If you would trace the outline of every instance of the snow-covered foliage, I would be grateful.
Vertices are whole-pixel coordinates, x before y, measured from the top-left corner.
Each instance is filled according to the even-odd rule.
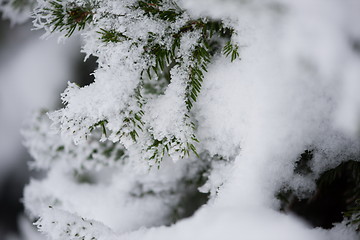
[[[95,82],[81,89],[71,82],[61,97],[66,107],[49,115],[55,124],[59,124],[62,136],[73,138],[75,143],[84,143],[95,127],[103,128],[103,140],[107,139],[115,142],[119,142],[128,149],[135,144],[140,158],[152,161],[152,165],[159,163],[166,153],[175,161],[189,155],[190,150],[196,153],[195,145],[198,140],[194,133],[195,125],[190,116],[192,107],[200,92],[203,77],[212,56],[220,53],[223,44],[225,54],[230,55],[233,61],[237,56],[237,46],[229,42],[233,33],[233,29],[224,25],[221,21],[215,21],[204,18],[193,19],[173,1],[69,1],[40,1],[35,13],[34,27],[45,29],[48,34],[58,31],[64,32],[63,36],[69,36],[76,30],[82,31],[84,36],[83,52],[98,57],[99,68],[94,72]],[[156,90],[154,97],[153,88],[163,93],[159,96]],[[159,86],[165,80],[169,83]]]
[[[359,43],[360,2],[356,0],[287,1],[283,0],[244,1],[194,0],[171,1],[161,0],[99,0],[95,1],[67,0],[39,1],[34,14],[34,27],[46,30],[45,37],[59,31],[65,38],[76,32],[81,33],[84,40],[83,52],[98,57],[98,69],[94,71],[95,82],[82,88],[71,82],[61,97],[65,107],[49,114],[53,124],[43,115],[37,115],[23,131],[26,145],[34,158],[31,167],[47,171],[47,176],[40,180],[33,179],[25,189],[24,200],[27,211],[40,230],[52,239],[241,239],[334,239],[356,240],[359,236],[354,226],[339,223],[330,230],[312,229],[296,218],[278,211],[280,203],[276,196],[280,191],[290,190],[302,198],[315,190],[317,178],[324,172],[350,159],[358,161],[360,152],[359,132],[360,120],[360,104],[359,93],[360,64]],[[309,154],[308,173],[296,171],[303,153]]]
[[[182,217],[187,216],[192,213],[188,201],[201,195],[205,200],[206,194],[198,193],[197,188],[203,181],[209,166],[204,162],[193,159],[186,159],[175,165],[169,158],[163,161],[159,170],[148,171],[149,165],[130,155],[131,151],[126,151],[121,145],[108,142],[100,142],[95,137],[87,140],[87,144],[76,146],[71,140],[65,141],[58,135],[54,135],[49,128],[51,122],[42,115],[35,117],[33,121],[23,132],[26,140],[26,144],[35,160],[30,166],[39,170],[48,170],[46,180],[33,180],[25,190],[24,196],[28,212],[32,217],[43,216],[44,221],[48,221],[41,213],[50,206],[54,209],[62,209],[89,219],[97,219],[118,232],[124,232],[146,226],[169,224]]]

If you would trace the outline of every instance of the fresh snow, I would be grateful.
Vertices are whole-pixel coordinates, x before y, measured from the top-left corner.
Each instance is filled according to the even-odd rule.
[[[100,1],[99,16],[95,16],[98,26],[111,26],[135,39],[146,38],[147,32],[152,31],[166,46],[169,40],[160,36],[176,32],[187,19],[205,16],[222,19],[238,32],[233,40],[239,44],[241,59],[231,63],[224,56],[216,56],[206,74],[201,93],[192,113],[198,124],[197,135],[200,141],[198,148],[209,161],[202,161],[193,156],[180,160],[176,153],[164,159],[159,170],[144,161],[150,133],[156,140],[173,135],[185,142],[192,130],[182,117],[186,111],[184,103],[184,85],[187,74],[185,70],[176,67],[171,70],[172,81],[161,96],[147,98],[144,117],[149,132],[140,133],[138,145],[115,134],[128,114],[139,110],[133,94],[139,80],[141,70],[153,64],[152,59],[142,59],[140,39],[137,48],[131,47],[131,42],[125,41],[120,44],[104,44],[98,38],[96,25],[85,28],[83,52],[98,57],[99,68],[94,72],[95,83],[81,88],[70,82],[62,97],[64,108],[49,114],[62,136],[51,134],[47,120],[41,117],[24,129],[25,143],[36,160],[31,164],[34,168],[48,170],[47,176],[40,180],[32,180],[25,190],[24,197],[25,207],[32,218],[40,217],[37,223],[38,228],[52,239],[114,239],[125,240],[210,239],[339,240],[356,240],[359,236],[352,228],[340,223],[329,230],[313,229],[297,217],[278,212],[279,202],[274,195],[283,188],[290,188],[300,195],[315,189],[314,180],[323,172],[360,153],[359,144],[360,100],[359,95],[360,55],[353,45],[360,40],[359,21],[360,2],[356,0],[338,1],[334,0],[302,1],[268,0],[258,1],[183,0],[177,2],[188,10],[177,22],[167,25],[150,18],[143,18],[140,12],[130,12],[125,6],[133,1]],[[191,217],[172,223],[169,219],[182,196],[194,191],[182,183],[201,175],[207,166],[211,166],[207,181],[198,191],[210,193],[210,200]],[[314,173],[311,177],[294,174],[294,163],[305,149],[315,149],[311,167]],[[197,42],[197,34],[188,34],[181,39],[183,47],[179,51],[186,65],[189,52]],[[108,120],[105,127],[111,132],[101,138],[112,141],[99,142],[99,131],[90,132],[89,127],[104,119]],[[101,17],[101,10],[115,14],[132,14],[130,18],[119,18],[118,22]],[[51,31],[37,14],[36,27]],[[210,161],[217,155],[223,156],[227,161]],[[124,155],[117,159],[115,151],[124,151]],[[105,159],[99,152],[110,149]],[[45,7],[47,1],[40,1]]]

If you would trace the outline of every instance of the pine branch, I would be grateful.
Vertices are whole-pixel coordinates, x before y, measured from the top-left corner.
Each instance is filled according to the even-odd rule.
[[[116,31],[112,29],[113,30],[108,30],[101,28],[99,29],[102,30],[97,33],[101,34],[101,35],[100,39],[104,42],[106,43],[111,42],[116,43],[127,40],[130,40],[130,38],[129,38],[122,33]]]
[[[69,37],[73,34],[76,29],[80,31],[84,29],[86,25],[92,21],[92,12],[93,6],[88,2],[83,6],[78,6],[73,3],[66,5],[62,1],[58,0],[54,0],[49,2],[50,8],[44,8],[41,13],[45,16],[51,16],[51,20],[47,25],[51,27],[53,32],[58,31],[62,32],[64,31],[66,32],[65,37]]]
[[[239,56],[239,52],[238,54],[239,47],[237,45],[233,45],[230,41],[224,46],[223,50],[224,54],[228,57],[231,56],[231,60],[232,62],[238,58]]]
[[[115,17],[113,13],[101,10],[99,14],[95,2],[87,2],[81,6],[59,0],[52,0],[47,8],[39,12],[45,16],[51,16],[46,24],[52,31],[66,32],[65,36],[69,38],[76,30],[83,31],[86,25],[91,25],[96,28],[97,21],[93,21],[93,17],[99,15],[103,18],[110,19],[114,21],[119,18],[129,21],[138,21],[139,16],[145,19],[149,19],[159,22],[167,26],[163,35],[149,31],[146,36],[138,38],[130,37],[126,29],[121,31],[110,24],[105,27],[98,27],[99,39],[105,44],[121,44],[128,41],[132,48],[142,48],[143,59],[147,59],[141,71],[139,84],[137,88],[141,90],[145,86],[149,89],[161,89],[153,92],[159,94],[168,86],[159,81],[165,77],[168,84],[172,82],[170,72],[175,66],[181,68],[187,77],[184,101],[188,112],[184,115],[184,121],[191,123],[192,133],[187,133],[185,139],[179,140],[175,135],[167,136],[162,139],[156,139],[144,150],[153,152],[149,158],[157,163],[167,154],[171,155],[175,151],[180,158],[187,156],[192,152],[197,155],[195,145],[198,141],[195,135],[195,125],[190,118],[192,109],[197,100],[202,88],[203,82],[210,62],[215,55],[222,53],[233,61],[239,57],[239,47],[230,40],[235,32],[232,28],[225,26],[222,21],[203,18],[189,20],[180,27],[175,27],[175,22],[184,15],[185,11],[178,6],[175,1],[155,0],[138,0],[126,7],[137,14],[119,14]],[[149,126],[142,121],[144,113],[141,104],[138,111],[124,109],[120,114],[123,115],[123,125],[114,133],[110,134],[111,140],[119,140],[123,138],[130,138],[136,143],[140,135],[139,131],[149,131]],[[182,52],[184,47],[182,40],[188,36],[197,36],[198,38],[189,49],[189,53]],[[90,132],[97,127],[101,127],[104,135],[107,136],[108,119],[102,119],[89,127]],[[139,94],[135,94],[144,105],[147,100]]]

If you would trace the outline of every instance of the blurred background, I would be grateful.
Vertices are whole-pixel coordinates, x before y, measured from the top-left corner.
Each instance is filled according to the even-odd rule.
[[[42,174],[29,171],[27,163],[31,158],[22,144],[21,127],[33,112],[40,109],[53,110],[61,107],[60,94],[65,88],[68,81],[74,81],[81,85],[87,84],[93,80],[90,74],[95,67],[95,61],[91,59],[84,63],[84,55],[80,53],[80,43],[79,38],[75,36],[63,43],[58,43],[56,38],[44,40],[40,39],[42,33],[38,31],[32,31],[32,25],[30,21],[20,24],[13,24],[0,15],[0,145],[0,240],[11,239],[19,239],[20,232],[27,231],[18,227],[27,225],[18,223],[23,220],[24,212],[21,200],[24,186],[29,182],[30,175]],[[36,239],[35,236],[31,237],[31,233],[20,239]]]

